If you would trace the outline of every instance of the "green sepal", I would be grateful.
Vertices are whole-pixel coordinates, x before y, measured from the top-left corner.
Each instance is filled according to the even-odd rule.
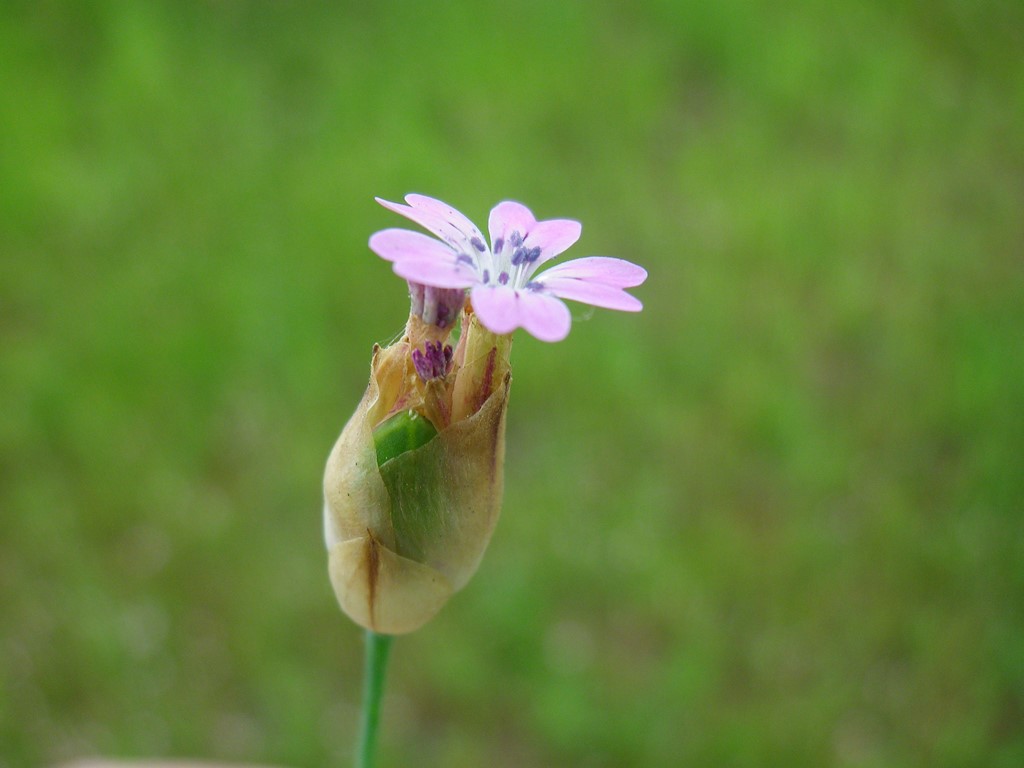
[[[406,410],[397,413],[387,419],[373,430],[373,435],[378,468],[387,461],[426,444],[437,434],[437,430],[429,420],[412,410]]]

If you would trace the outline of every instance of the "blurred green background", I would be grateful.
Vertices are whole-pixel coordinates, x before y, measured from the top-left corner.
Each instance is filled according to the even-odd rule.
[[[402,222],[372,201],[416,191],[443,198],[481,223],[498,199],[522,199],[542,218],[576,217],[585,231],[571,255],[620,255],[650,268],[640,316],[575,308],[570,339],[551,346],[521,334],[515,346],[504,515],[479,574],[428,627],[395,643],[381,738],[383,766],[1022,766],[1024,761],[1024,9],[1017,0],[499,3],[61,2],[4,2],[0,27],[0,767],[41,766],[84,755],[189,756],[314,767],[346,764],[355,737],[362,635],[338,610],[328,582],[321,530],[321,472],[328,450],[365,387],[371,345],[400,331],[408,308],[404,285],[365,246],[370,233]]]

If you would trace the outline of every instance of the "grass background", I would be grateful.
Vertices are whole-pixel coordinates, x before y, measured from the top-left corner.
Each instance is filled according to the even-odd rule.
[[[408,308],[403,286],[365,246],[372,231],[401,223],[371,200],[417,190],[449,201],[480,222],[498,199],[523,199],[541,218],[575,217],[585,224],[575,255],[620,255],[650,268],[640,316],[575,308],[574,333],[555,346],[520,335],[515,347],[504,516],[479,574],[427,628],[396,643],[383,718],[383,766],[1020,766],[1024,760],[1024,14],[1015,0],[566,3],[37,2],[5,2],[0,22],[0,767],[15,768],[89,755],[192,756],[304,766],[345,765],[352,748],[360,683],[361,635],[338,611],[327,580],[320,521],[322,462],[365,385],[370,346],[398,332]]]

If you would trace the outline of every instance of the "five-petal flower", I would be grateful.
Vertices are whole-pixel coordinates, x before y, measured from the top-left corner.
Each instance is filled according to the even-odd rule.
[[[405,229],[388,229],[376,233],[368,241],[373,252],[393,263],[394,272],[409,282],[439,288],[469,289],[473,309],[484,326],[495,334],[508,334],[521,326],[541,341],[560,341],[568,335],[572,315],[561,299],[578,301],[599,307],[633,312],[641,310],[642,303],[623,289],[640,285],[648,277],[645,269],[622,259],[594,256],[568,261],[534,276],[537,268],[566,250],[580,238],[581,223],[567,219],[537,221],[528,207],[513,201],[501,202],[491,210],[488,223],[490,246],[481,232],[466,216],[437,199],[410,193],[405,205],[376,198],[380,204],[432,232],[438,239]]]

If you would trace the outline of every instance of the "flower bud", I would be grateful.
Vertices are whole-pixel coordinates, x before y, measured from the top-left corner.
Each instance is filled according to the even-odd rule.
[[[435,615],[453,593],[464,587],[478,566],[499,516],[503,484],[505,416],[510,382],[510,336],[498,336],[484,329],[468,306],[463,314],[461,336],[456,350],[445,345],[452,326],[427,322],[417,311],[417,295],[413,291],[413,313],[402,339],[387,348],[374,347],[368,390],[329,455],[325,473],[325,530],[331,582],[342,609],[358,624],[381,634],[412,632]]]

